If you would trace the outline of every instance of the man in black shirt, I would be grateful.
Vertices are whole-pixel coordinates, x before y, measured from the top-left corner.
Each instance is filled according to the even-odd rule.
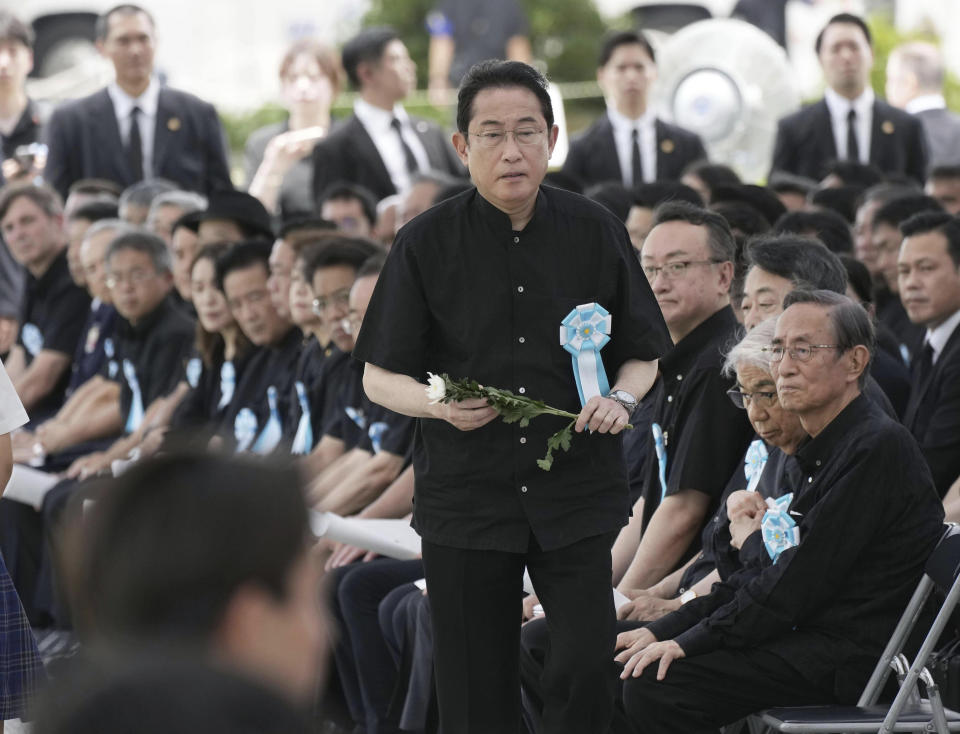
[[[474,66],[460,87],[455,145],[477,188],[448,200],[408,223],[398,235],[368,309],[354,355],[367,363],[363,385],[372,401],[419,419],[414,446],[416,489],[414,524],[420,534],[432,612],[441,728],[447,733],[516,731],[519,719],[519,609],[524,565],[528,568],[550,621],[554,644],[545,669],[545,724],[551,732],[603,731],[612,713],[612,692],[604,679],[615,622],[611,594],[611,543],[627,517],[628,497],[619,433],[629,419],[629,411],[655,380],[656,360],[667,347],[667,332],[621,223],[606,210],[576,195],[540,186],[558,133],[544,78],[521,62],[488,62]],[[525,426],[504,424],[484,399],[430,404],[422,383],[428,370],[512,390],[579,414],[570,451],[557,456],[550,474],[537,467],[547,438],[564,424],[541,418]],[[579,360],[572,360],[557,337],[563,320],[580,315],[578,307],[612,315],[611,337],[601,355],[609,379],[582,380],[585,390],[578,398]]]
[[[621,635],[625,709],[639,732],[707,732],[767,706],[855,702],[923,570],[923,565],[942,533],[943,511],[919,447],[907,431],[861,395],[874,342],[873,327],[865,311],[844,296],[827,291],[795,291],[788,296],[772,342],[773,372],[781,405],[797,414],[809,437],[796,454],[802,473],[787,506],[766,515],[758,510],[746,528],[731,528],[732,543],[742,554],[766,550],[770,564],[731,579],[645,628]],[[795,526],[798,535],[778,543],[769,540],[772,521]]]
[[[45,185],[28,184],[7,187],[0,196],[0,228],[13,256],[27,271],[26,289],[20,316],[20,334],[6,364],[7,370],[22,401],[34,420],[53,413],[61,406],[70,376],[70,365],[90,302],[89,294],[72,282],[67,265],[65,235],[62,223],[62,205],[56,193]]]
[[[731,381],[721,375],[724,350],[737,341],[738,325],[729,304],[729,289],[733,275],[734,241],[726,220],[714,213],[682,202],[662,205],[641,253],[641,263],[662,310],[675,346],[661,361],[660,377],[650,397],[652,425],[646,426],[647,457],[641,499],[634,509],[643,516],[644,535],[618,588],[631,598],[661,581],[696,550],[700,532],[717,507],[726,482],[744,454],[753,431],[745,415],[732,404],[726,394]],[[633,619],[638,611],[627,605],[620,609],[621,617]]]
[[[3,163],[3,179],[11,181],[39,173],[34,165],[44,159],[29,148],[40,140],[42,127],[38,106],[27,97],[25,85],[27,77],[33,68],[33,47],[34,35],[31,27],[7,11],[0,11],[0,159]]]

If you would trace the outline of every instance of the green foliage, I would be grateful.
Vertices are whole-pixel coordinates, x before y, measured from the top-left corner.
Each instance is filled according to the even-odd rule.
[[[581,81],[593,77],[600,39],[605,31],[605,27],[593,3],[583,0],[521,0],[530,23],[530,38],[535,59],[543,62],[552,81]],[[372,0],[370,9],[364,19],[364,25],[390,25],[398,31],[418,67],[418,87],[426,87],[429,37],[425,24],[426,15],[437,5],[437,0]]]
[[[887,14],[877,14],[869,17],[869,24],[873,37],[875,62],[871,74],[871,84],[878,97],[885,97],[886,66],[890,53],[896,46],[909,41],[921,40],[940,45],[938,36],[931,32],[923,32],[901,33],[896,29],[891,17]],[[944,88],[944,95],[948,108],[960,111],[960,79],[949,73]]]

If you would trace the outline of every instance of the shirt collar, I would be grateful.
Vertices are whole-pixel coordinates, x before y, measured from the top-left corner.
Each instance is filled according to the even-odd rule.
[[[840,449],[846,436],[853,435],[858,427],[865,425],[865,421],[871,410],[871,400],[862,394],[858,394],[816,437],[809,437],[802,442],[796,453],[797,460],[805,473],[809,473],[827,462],[831,457],[842,456],[844,452]]]
[[[39,291],[45,293],[49,293],[54,286],[68,269],[66,250],[65,247],[51,262],[46,271],[38,278],[37,278],[27,271],[27,284],[35,291]]]
[[[832,117],[846,122],[847,116],[851,108],[856,111],[858,118],[862,119],[871,110],[875,100],[874,91],[869,86],[855,100],[850,100],[840,95],[828,86],[824,93],[824,98]]]
[[[160,87],[156,77],[152,77],[148,86],[139,97],[132,97],[119,87],[115,81],[108,85],[107,91],[114,106],[115,112],[119,119],[124,119],[129,116],[134,106],[139,107],[143,115],[151,118],[156,117]]]
[[[41,120],[38,107],[32,99],[28,99],[26,107],[11,132],[9,137],[12,138],[24,133],[32,127],[37,127],[41,125]]]
[[[927,330],[925,341],[931,345],[933,349],[933,360],[937,360],[954,332],[960,324],[960,309],[935,328]]]
[[[129,338],[141,339],[153,333],[157,324],[166,316],[168,312],[175,308],[172,301],[170,294],[164,297],[153,311],[138,321],[136,325],[130,323],[126,318],[122,318],[123,334]]]
[[[368,130],[381,131],[390,129],[392,120],[396,118],[404,125],[409,124],[409,117],[403,107],[399,103],[394,106],[392,111],[385,110],[369,103],[358,96],[354,103],[354,111],[359,120]]]
[[[508,235],[514,231],[508,214],[507,214],[485,199],[475,188],[471,193],[475,197],[474,206],[483,219],[496,230],[503,232],[505,242]],[[535,208],[532,218],[523,229],[524,234],[528,234],[534,230],[538,223],[546,217],[549,206],[548,197],[545,187],[541,185],[538,192]]]
[[[721,340],[727,340],[738,329],[738,323],[732,309],[729,305],[723,307],[702,322],[676,344],[660,361],[662,372],[667,373],[681,372],[700,357],[707,354],[709,349],[720,348],[711,343]]]
[[[641,117],[636,119],[632,119],[625,116],[615,109],[613,105],[607,104],[607,114],[615,130],[619,131],[623,130],[630,131],[634,129],[646,128],[652,126],[655,121],[655,115],[653,109],[649,107]]]
[[[921,95],[909,101],[904,108],[906,112],[913,114],[929,110],[946,109],[946,103],[944,97],[940,94],[928,94]]]

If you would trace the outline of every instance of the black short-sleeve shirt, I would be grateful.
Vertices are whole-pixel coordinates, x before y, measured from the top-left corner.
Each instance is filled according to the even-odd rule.
[[[17,343],[23,347],[28,366],[42,350],[56,351],[73,358],[88,313],[91,299],[87,292],[75,284],[70,278],[65,249],[52,262],[44,274],[38,278],[27,272],[20,321],[21,325]],[[65,391],[70,381],[71,371],[66,369],[55,387],[33,411],[38,414],[57,409],[63,401]]]
[[[658,454],[653,428],[648,433],[644,491],[644,527],[664,496],[691,489],[707,494],[711,499],[710,510],[704,521],[711,517],[737,464],[743,457],[753,432],[745,411],[735,406],[726,394],[733,382],[721,374],[724,352],[738,341],[739,326],[730,307],[724,307],[705,320],[686,336],[661,360],[659,378],[647,398],[653,402],[652,421],[662,432],[666,462],[665,487],[660,474],[661,454]]]
[[[428,371],[508,389],[574,413],[580,410],[572,357],[560,344],[560,322],[579,305],[597,303],[612,314],[612,334],[601,354],[611,385],[625,360],[655,360],[668,348],[670,336],[621,222],[602,207],[578,195],[544,186],[540,190],[532,219],[522,231],[513,232],[509,217],[482,198],[475,189],[447,200],[412,221],[399,232],[371,300],[354,352],[355,358],[424,382]],[[425,539],[454,547],[526,551],[531,530],[542,548],[551,549],[621,527],[628,514],[628,493],[619,436],[577,434],[568,453],[557,454],[551,473],[540,470],[535,461],[544,455],[547,437],[565,425],[565,419],[542,416],[525,428],[495,420],[476,431],[462,432],[441,420],[419,420],[413,452],[416,479],[414,525]]]
[[[95,375],[102,373],[107,359],[106,348],[107,340],[114,340],[117,316],[114,306],[96,300],[92,303],[75,352],[67,395],[71,393]]]

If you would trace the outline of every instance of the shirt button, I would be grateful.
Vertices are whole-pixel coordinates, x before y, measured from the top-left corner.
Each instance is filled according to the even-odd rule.
[[[521,336],[521,337],[518,338],[518,342],[522,344],[525,343],[525,338]]]
[[[519,243],[519,241],[520,241],[518,236],[514,236],[513,241],[515,243]]]
[[[525,392],[525,387],[521,386],[522,387],[519,387],[518,391],[520,394],[524,394]]]
[[[520,439],[520,443],[524,445],[527,441],[526,437],[521,437]]]
[[[667,401],[668,403],[672,403],[673,397],[672,395],[667,397]]]
[[[524,292],[524,288],[523,286],[519,286],[517,289],[518,293],[522,293]]]
[[[815,464],[819,467],[822,463],[821,460],[816,460]]]
[[[683,377],[681,374],[678,374],[676,377],[677,380],[680,381],[684,378]]]
[[[809,482],[807,483],[812,483],[814,477],[810,476],[807,481]]]
[[[529,488],[525,485],[523,486],[521,486],[521,492],[523,493],[527,493],[528,489]]]

